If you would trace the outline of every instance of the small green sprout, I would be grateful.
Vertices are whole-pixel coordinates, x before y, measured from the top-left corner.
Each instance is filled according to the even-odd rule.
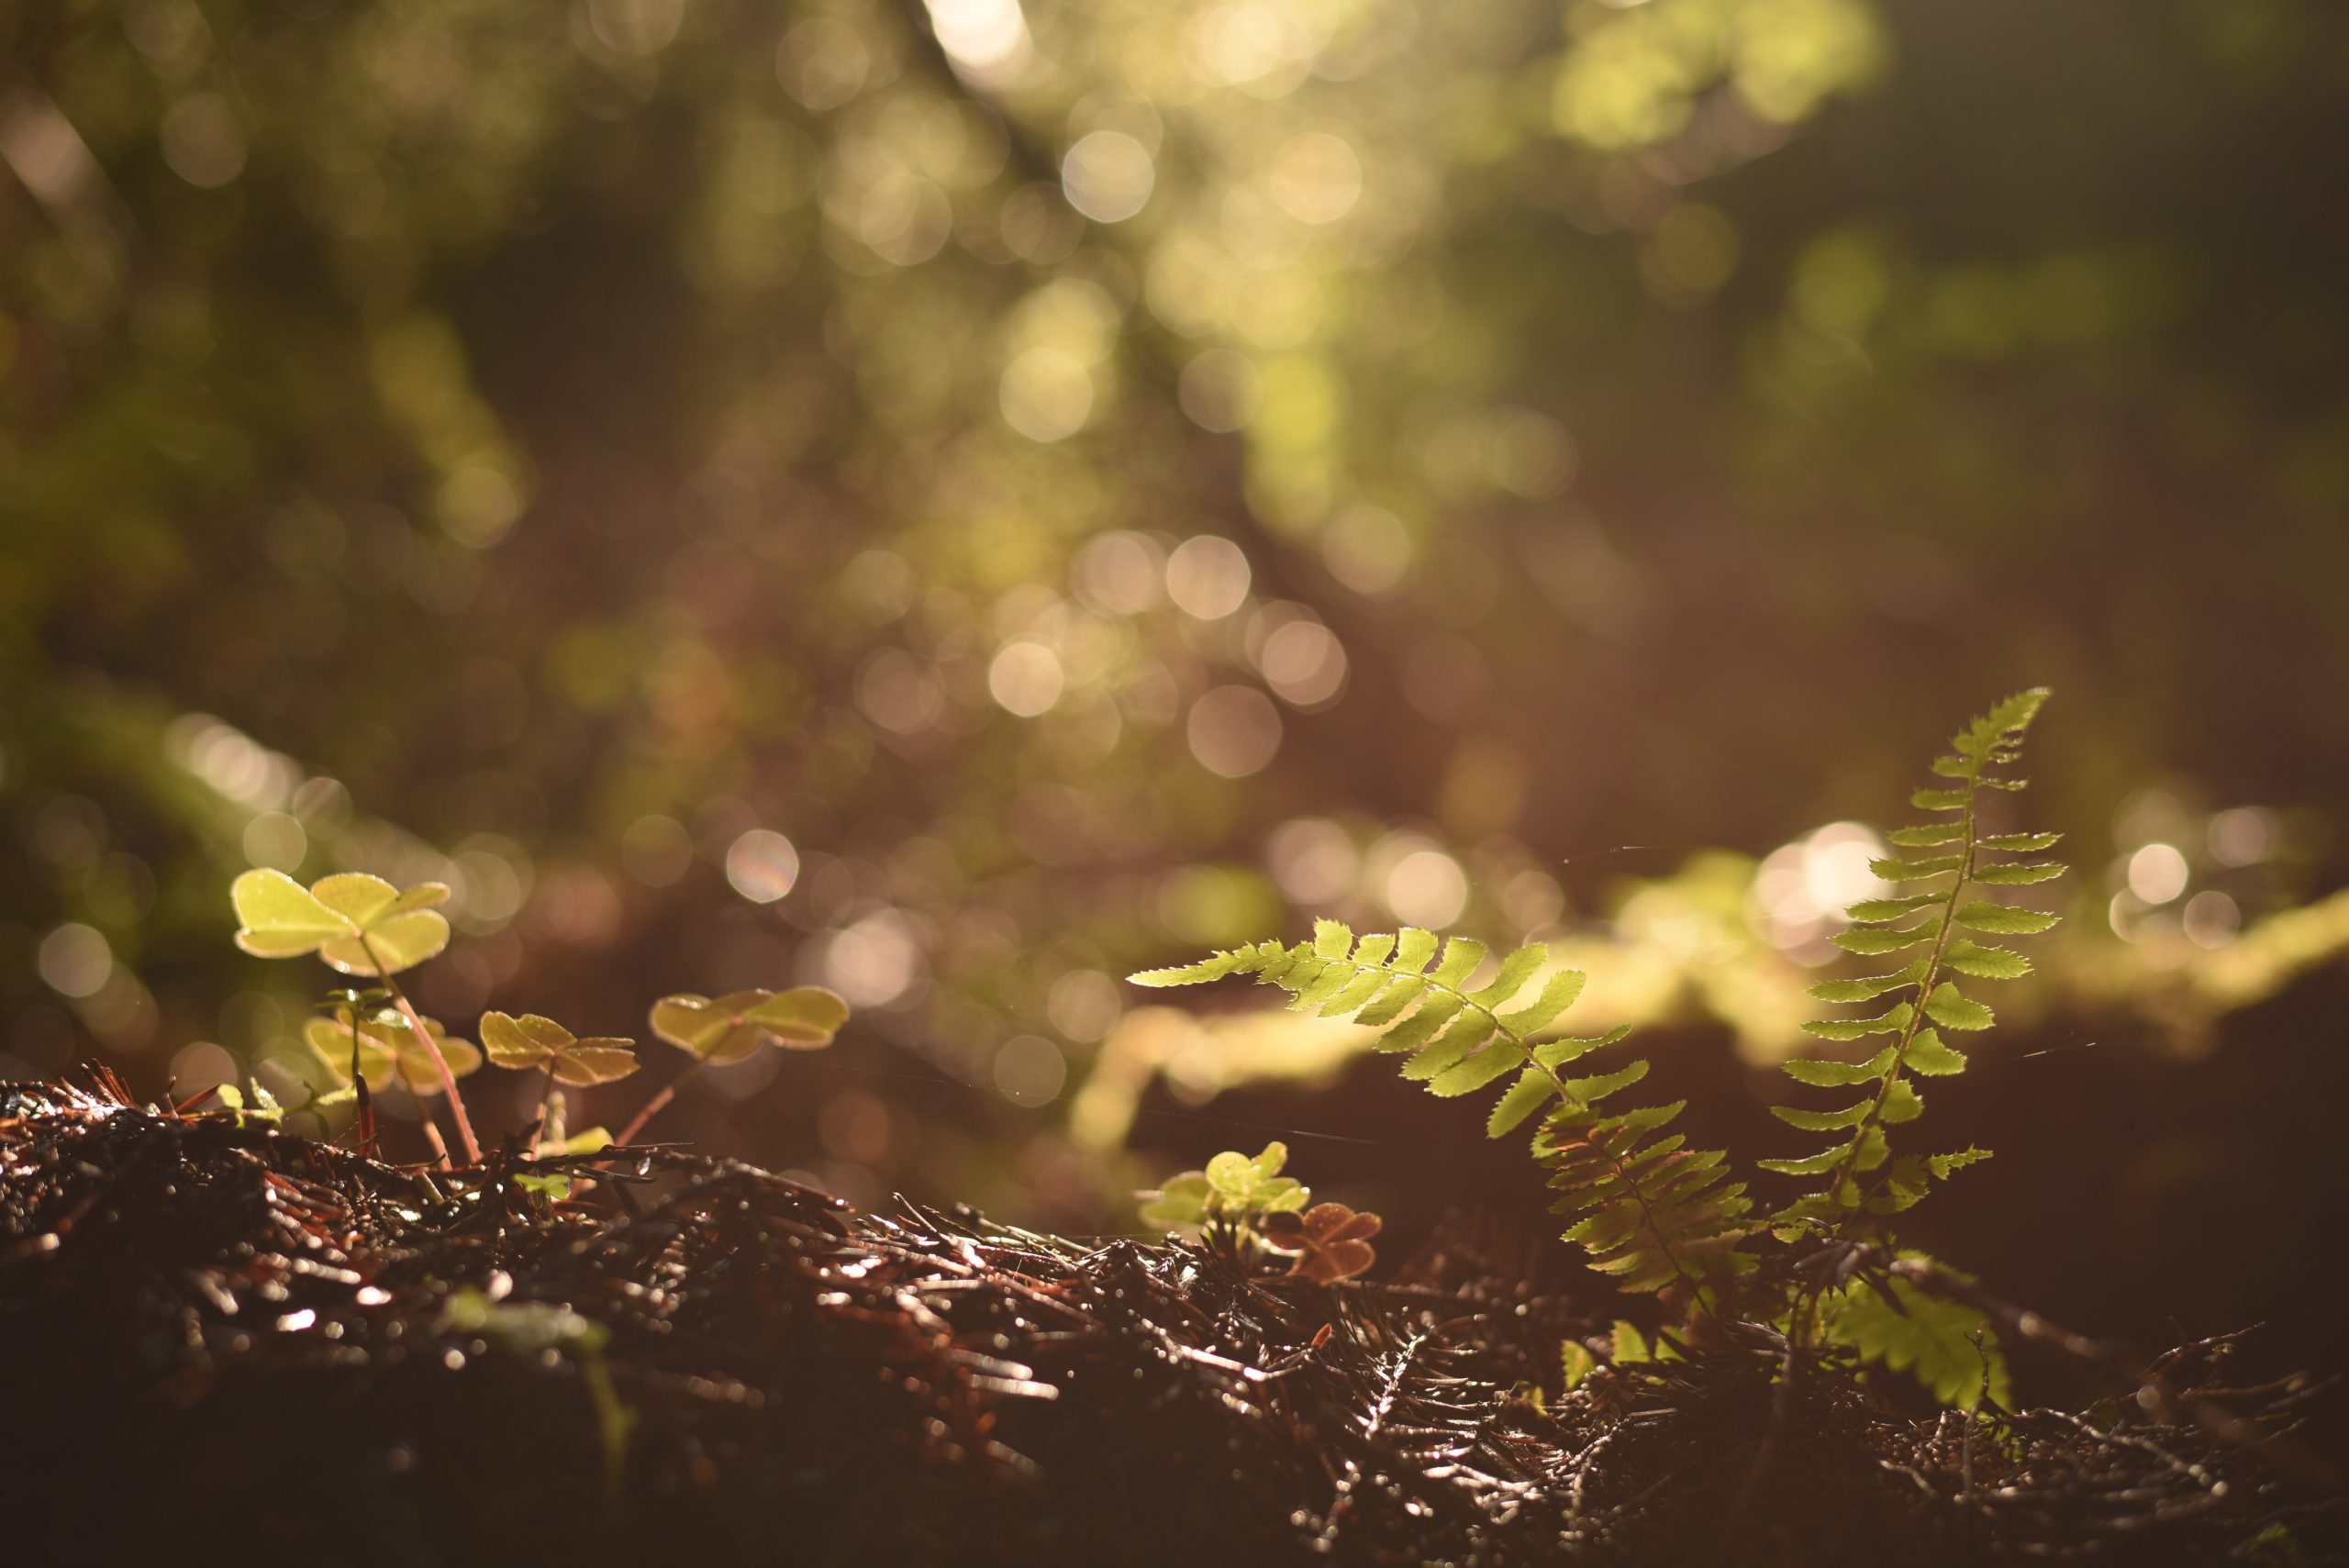
[[[282,1123],[285,1111],[266,1087],[256,1084],[250,1100],[237,1084],[224,1082],[207,1092],[216,1104],[215,1114],[227,1114],[240,1127],[255,1123],[274,1126]]]
[[[1141,1219],[1154,1229],[1195,1231],[1252,1252],[1269,1251],[1293,1258],[1290,1273],[1327,1284],[1364,1272],[1375,1259],[1367,1240],[1381,1229],[1380,1218],[1331,1202],[1310,1207],[1311,1191],[1297,1179],[1280,1174],[1289,1155],[1286,1144],[1275,1140],[1252,1157],[1233,1150],[1217,1154],[1203,1170],[1186,1172],[1169,1179],[1160,1190],[1141,1194]]]
[[[640,1110],[616,1140],[629,1144],[689,1077],[704,1066],[741,1061],[769,1042],[792,1050],[818,1050],[830,1044],[850,1015],[845,999],[823,987],[799,986],[778,993],[762,989],[742,990],[712,999],[693,993],[670,995],[654,1004],[649,1017],[653,1034],[692,1057],[686,1067]]]
[[[1275,1140],[1253,1157],[1230,1150],[1210,1159],[1205,1170],[1186,1172],[1169,1179],[1162,1189],[1145,1195],[1140,1216],[1147,1225],[1170,1230],[1245,1227],[1253,1217],[1302,1210],[1310,1200],[1310,1190],[1295,1179],[1279,1175],[1289,1155],[1286,1144]]]
[[[1285,1208],[1266,1215],[1260,1228],[1265,1243],[1275,1251],[1297,1255],[1291,1273],[1327,1285],[1363,1273],[1376,1261],[1369,1239],[1380,1231],[1384,1221],[1375,1213],[1358,1212],[1340,1203],[1325,1202],[1300,1212]]]
[[[496,1010],[483,1014],[479,1027],[480,1040],[491,1062],[499,1067],[518,1070],[545,1067],[554,1082],[576,1087],[615,1082],[634,1073],[640,1064],[633,1052],[633,1040],[614,1037],[578,1037],[555,1021],[534,1013],[518,1018]]]
[[[359,1013],[340,1005],[331,1016],[312,1018],[305,1025],[304,1038],[339,1084],[350,1086],[352,1036],[355,1029],[361,1073],[371,1089],[379,1089],[395,1080],[419,1100],[443,1093],[446,1088],[435,1061],[445,1064],[451,1079],[469,1076],[480,1069],[484,1055],[471,1041],[450,1036],[438,1019],[424,1018],[431,1046],[421,1043],[408,1018],[392,1007]]]
[[[558,1090],[551,1090],[543,1102],[535,1156],[593,1153],[607,1147],[614,1141],[609,1132],[600,1126],[591,1127],[576,1134],[567,1134],[565,1096]],[[573,1173],[563,1169],[548,1172],[518,1173],[514,1179],[521,1188],[550,1203],[570,1198],[575,1184]]]
[[[580,1087],[613,1082],[633,1073],[640,1064],[633,1052],[633,1041],[621,1037],[592,1037],[583,1040],[552,1019],[530,1013],[518,1018],[500,1011],[485,1012],[480,1021],[481,1040],[492,1061],[500,1067],[518,1070],[543,1067],[546,1073],[538,1129],[533,1136],[533,1157],[544,1147],[550,1106],[557,1082]]]

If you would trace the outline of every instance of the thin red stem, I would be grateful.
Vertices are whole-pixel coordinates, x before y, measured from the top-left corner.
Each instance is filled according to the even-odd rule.
[[[451,1072],[432,1034],[398,984],[389,972],[363,932],[358,937],[362,947],[394,1001],[429,1052],[440,1078],[469,1165],[480,1163],[482,1154]],[[427,1127],[432,1125],[429,1106],[424,1107]]]

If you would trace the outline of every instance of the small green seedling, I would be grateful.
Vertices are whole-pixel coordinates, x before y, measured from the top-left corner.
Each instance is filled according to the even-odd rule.
[[[483,1053],[472,1041],[450,1036],[439,1019],[422,1018],[431,1044],[421,1041],[408,1018],[389,1007],[363,1013],[339,1006],[332,1016],[315,1018],[305,1024],[304,1038],[328,1070],[347,1090],[351,1083],[350,1067],[354,1032],[361,1073],[371,1089],[379,1089],[395,1081],[420,1100],[445,1092],[437,1061],[453,1079],[470,1076],[483,1065]]]
[[[553,1082],[573,1086],[585,1086],[615,1082],[630,1074],[640,1066],[631,1040],[614,1037],[577,1037],[559,1023],[539,1015],[523,1015],[519,1018],[496,1010],[483,1015],[478,1031],[490,1060],[500,1067],[521,1070],[543,1066]]]
[[[1140,1215],[1145,1224],[1165,1229],[1237,1229],[1264,1215],[1302,1210],[1310,1200],[1310,1190],[1294,1178],[1279,1175],[1289,1155],[1286,1144],[1275,1140],[1252,1158],[1237,1151],[1222,1151],[1209,1161],[1205,1170],[1186,1172],[1169,1179],[1161,1190],[1144,1194]]]
[[[517,1018],[500,1011],[484,1012],[480,1023],[481,1040],[492,1062],[503,1068],[517,1070],[544,1069],[539,1129],[533,1135],[533,1155],[542,1149],[550,1106],[556,1083],[583,1087],[618,1081],[634,1073],[640,1065],[630,1039],[613,1037],[579,1038],[552,1019],[531,1013]]]
[[[567,1134],[567,1108],[565,1097],[558,1089],[548,1093],[543,1102],[534,1157],[592,1153],[609,1146],[614,1141],[609,1132],[598,1125],[574,1134]],[[519,1173],[513,1178],[521,1188],[548,1202],[560,1201],[570,1197],[574,1184],[573,1175],[564,1169],[540,1173]]]
[[[741,1061],[770,1042],[790,1050],[816,1050],[829,1045],[849,1016],[845,1000],[823,987],[799,986],[779,993],[754,988],[711,998],[693,994],[674,995],[655,1003],[649,1020],[655,1036],[690,1055],[689,1063],[640,1109],[618,1136],[619,1143],[629,1143],[656,1113],[666,1106],[684,1083],[704,1066]]]
[[[360,1084],[372,1092],[396,1079],[424,1110],[420,1122],[436,1159],[446,1163],[448,1151],[429,1110],[430,1097],[447,1091],[455,1104],[454,1081],[479,1070],[482,1055],[471,1042],[448,1037],[439,1021],[384,1006],[367,1005],[360,993],[343,992],[331,998],[326,1016],[312,1018],[305,1027],[304,1038],[340,1087],[313,1102],[312,1108],[323,1110],[348,1098],[358,1099]],[[412,1018],[425,1027],[421,1038]]]
[[[1367,1240],[1382,1227],[1379,1218],[1332,1202],[1310,1207],[1311,1191],[1297,1179],[1280,1174],[1289,1155],[1286,1144],[1275,1140],[1252,1157],[1233,1150],[1217,1154],[1202,1171],[1187,1171],[1169,1179],[1162,1189],[1139,1195],[1142,1222],[1157,1229],[1194,1231],[1239,1250],[1273,1251],[1294,1258],[1291,1273],[1326,1284],[1364,1273],[1375,1258]]]
[[[282,1124],[285,1110],[263,1085],[255,1084],[250,1100],[237,1084],[222,1083],[206,1092],[216,1103],[213,1114],[228,1116],[239,1127],[257,1123],[273,1127]]]

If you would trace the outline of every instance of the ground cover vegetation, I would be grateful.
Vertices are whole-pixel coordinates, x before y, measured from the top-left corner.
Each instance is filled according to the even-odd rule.
[[[2317,1389],[2308,1379],[2230,1387],[2231,1336],[2140,1361],[2007,1303],[1968,1275],[1900,1244],[1898,1216],[1987,1151],[1909,1150],[1924,1106],[1912,1080],[1964,1071],[1942,1030],[1979,1033],[1995,1020],[1959,982],[2019,977],[2028,961],[1976,937],[2035,934],[2054,917],[1994,894],[2053,880],[2052,837],[1993,821],[2045,693],[2030,691],[1959,731],[1880,876],[1926,888],[1854,910],[1847,951],[1918,954],[1893,972],[1817,983],[1820,1001],[1884,1011],[1813,1022],[1817,1038],[1874,1052],[1789,1061],[1797,1084],[1861,1091],[1844,1108],[1772,1107],[1829,1147],[1761,1166],[1796,1188],[1773,1208],[1670,1127],[1684,1106],[1620,1106],[1648,1063],[1579,1068],[1624,1037],[1556,1032],[1586,981],[1531,944],[1493,963],[1481,943],[1412,929],[1364,938],[1330,920],[1301,944],[1259,943],[1135,978],[1162,986],[1249,975],[1290,993],[1292,1008],[1363,1018],[1408,1078],[1447,1099],[1499,1088],[1485,1124],[1497,1140],[1533,1128],[1531,1150],[1589,1269],[1645,1307],[1618,1318],[1534,1255],[1463,1224],[1376,1273],[1379,1217],[1312,1197],[1280,1143],[1218,1157],[1142,1197],[1156,1240],[1069,1240],[909,1203],[865,1213],[787,1177],[636,1137],[669,1090],[649,1099],[623,1138],[550,1129],[561,1091],[630,1073],[630,1041],[581,1038],[541,1016],[482,1015],[486,1060],[541,1077],[539,1118],[483,1145],[462,1101],[485,1053],[416,1011],[396,977],[446,945],[439,887],[250,872],[235,887],[239,945],[381,984],[328,995],[312,1026],[352,1149],[291,1135],[265,1089],[216,1088],[178,1106],[142,1106],[102,1067],[90,1086],[16,1084],[0,1104],[0,1364],[42,1425],[12,1424],[9,1484],[72,1525],[34,1529],[48,1561],[106,1561],[147,1538],[148,1518],[95,1507],[126,1464],[164,1512],[237,1520],[239,1551],[342,1531],[328,1560],[386,1563],[454,1552],[623,1562],[655,1550],[719,1561],[866,1562],[1181,1562],[1208,1549],[1253,1562],[1879,1562],[2087,1551],[2107,1562],[2328,1562],[2341,1546],[2329,1473],[2295,1438]],[[658,1002],[651,1025],[687,1063],[829,1042],[846,1018],[837,995],[808,987]],[[2005,1348],[2032,1342],[2059,1350],[2102,1394],[2077,1412],[2016,1403]],[[459,1150],[424,1120],[429,1160],[385,1164],[369,1095],[395,1080],[448,1116]],[[1913,1376],[1937,1414],[1888,1396],[1884,1374]]]
[[[584,1561],[785,1536],[814,1558],[954,1545],[1095,1563],[1129,1552],[1634,1561],[2035,1552],[2322,1559],[2321,1464],[2349,1464],[2321,1373],[2338,1366],[2349,996],[2349,713],[2327,683],[2349,660],[2349,208],[2326,195],[2349,130],[2349,6],[2310,0],[15,0],[0,6],[0,1498],[39,1492],[29,1559],[152,1557],[151,1518],[200,1519],[169,1551],[424,1562],[462,1538]],[[2029,732],[2034,789],[1887,817],[1943,717],[2043,679],[2065,695]],[[1246,986],[1138,989],[1126,975],[1241,951],[1388,977],[1351,1014]],[[1449,1037],[1386,1054],[1442,997],[1395,1002],[1482,940]],[[2038,884],[1924,872],[1969,844]],[[1974,905],[2063,917],[2043,933],[1977,929]],[[1516,995],[1471,1005],[1525,949],[1546,954]]]

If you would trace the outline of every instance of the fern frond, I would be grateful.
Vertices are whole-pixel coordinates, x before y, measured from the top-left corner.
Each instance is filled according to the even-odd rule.
[[[2067,869],[2059,861],[2003,858],[2039,855],[2057,843],[2059,835],[2038,832],[1985,833],[1980,819],[1985,790],[2020,791],[2027,782],[2006,772],[2020,761],[2024,736],[2049,694],[2038,687],[2006,699],[1952,738],[1950,752],[1933,761],[1932,773],[1956,784],[1919,789],[1911,805],[1940,818],[1898,828],[1888,838],[1904,851],[1932,851],[1870,862],[1879,879],[1923,890],[1862,901],[1847,911],[1853,926],[1831,940],[1848,951],[1867,956],[1925,950],[1898,971],[1860,979],[1823,981],[1810,994],[1833,1005],[1894,1002],[1871,1017],[1821,1019],[1804,1026],[1820,1039],[1849,1042],[1887,1034],[1893,1040],[1862,1062],[1790,1060],[1784,1069],[1799,1083],[1828,1087],[1874,1086],[1855,1104],[1825,1110],[1775,1106],[1774,1114],[1799,1129],[1838,1135],[1829,1148],[1813,1155],[1759,1162],[1776,1173],[1827,1180],[1771,1218],[1787,1240],[1813,1228],[1842,1235],[1866,1217],[1894,1214],[1921,1199],[1931,1184],[1987,1153],[1893,1159],[1884,1130],[1921,1115],[1923,1101],[1909,1079],[1961,1073],[1967,1060],[1943,1034],[1981,1031],[1996,1024],[1991,1008],[1962,989],[1960,981],[2009,980],[2032,973],[2021,955],[1957,934],[2026,935],[2048,929],[2059,917],[1979,895],[1988,890],[2048,882]],[[1866,1321],[1867,1307],[1854,1305],[1855,1321]]]
[[[1645,1061],[1589,1076],[1564,1076],[1565,1065],[1622,1039],[1627,1029],[1589,1037],[1542,1038],[1579,996],[1585,977],[1575,970],[1551,970],[1529,998],[1525,993],[1550,965],[1546,946],[1530,943],[1504,956],[1491,980],[1472,989],[1469,984],[1490,954],[1484,944],[1413,929],[1360,938],[1340,922],[1321,919],[1308,943],[1264,942],[1212,955],[1193,964],[1137,973],[1135,983],[1152,986],[1190,985],[1243,973],[1289,993],[1291,1009],[1354,1019],[1380,1030],[1370,1049],[1405,1057],[1400,1073],[1441,1097],[1464,1096],[1511,1078],[1486,1118],[1487,1136],[1503,1137],[1537,1116],[1533,1153],[1548,1168],[1553,1211],[1572,1220],[1564,1235],[1587,1251],[1592,1266],[1629,1292],[1684,1288],[1697,1305],[1754,1261],[1737,1248],[1751,1228],[1740,1223],[1752,1207],[1742,1183],[1730,1182],[1722,1152],[1687,1150],[1682,1136],[1654,1136],[1679,1114],[1682,1104],[1617,1110],[1605,1104],[1646,1075]]]

